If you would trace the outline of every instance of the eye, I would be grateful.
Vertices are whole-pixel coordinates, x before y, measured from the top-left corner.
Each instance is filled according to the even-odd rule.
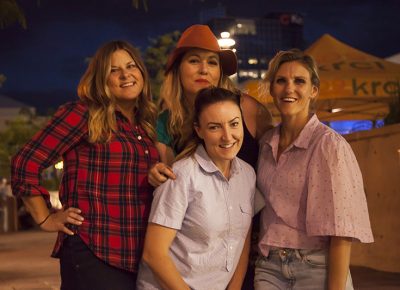
[[[198,63],[199,61],[200,60],[196,57],[192,57],[188,59],[188,62],[192,64]]]
[[[305,84],[306,82],[306,80],[301,78],[295,78],[295,81],[293,81],[297,84]]]
[[[119,72],[119,68],[114,68],[116,67],[112,68],[111,67],[110,73],[114,74],[118,72]]]
[[[217,60],[213,59],[212,59],[208,61],[208,64],[214,66],[218,66],[219,64],[219,62]]]
[[[130,63],[132,64],[128,64],[127,67],[129,69],[133,69],[137,68],[137,65],[134,63]]]
[[[215,130],[219,129],[219,125],[209,125],[208,128],[210,131],[217,131]]]
[[[239,126],[240,122],[239,121],[235,121],[231,123],[231,127],[234,127],[235,128]]]
[[[277,78],[275,81],[275,83],[280,84],[285,84],[286,83],[286,79],[282,78]]]

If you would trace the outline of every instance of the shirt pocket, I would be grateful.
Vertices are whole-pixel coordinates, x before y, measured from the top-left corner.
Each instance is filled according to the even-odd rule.
[[[241,233],[243,237],[246,237],[248,231],[252,220],[253,212],[253,208],[251,204],[241,204],[239,205],[240,209],[242,222]]]

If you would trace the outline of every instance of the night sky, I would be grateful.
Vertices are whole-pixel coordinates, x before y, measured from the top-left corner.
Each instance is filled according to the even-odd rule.
[[[8,78],[0,89],[0,93],[38,107],[42,113],[49,107],[55,108],[66,101],[76,99],[76,87],[86,67],[85,59],[93,54],[96,49],[104,42],[115,39],[122,39],[130,41],[144,52],[150,39],[175,30],[182,30],[193,23],[199,23],[199,11],[201,7],[215,7],[218,1],[205,0],[147,0],[149,9],[146,13],[142,7],[138,10],[133,8],[130,0],[66,0],[52,1],[48,0],[34,1],[30,0],[18,1],[25,14],[28,26],[26,30],[15,24],[0,31],[0,72]],[[270,0],[248,1],[219,1],[226,8],[228,16],[243,17],[261,17],[271,12],[293,12],[302,14],[304,18],[304,35],[307,46],[319,38],[322,34],[327,33],[356,48],[379,57],[387,57],[400,52],[400,0],[382,0],[378,1],[366,0],[337,0],[333,1],[315,0],[306,1],[296,0]]]

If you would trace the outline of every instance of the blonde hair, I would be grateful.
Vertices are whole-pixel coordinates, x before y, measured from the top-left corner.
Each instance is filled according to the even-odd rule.
[[[117,130],[115,111],[116,107],[116,98],[111,94],[107,84],[107,79],[110,73],[111,63],[111,57],[114,52],[118,50],[124,50],[129,53],[137,65],[143,77],[144,85],[141,94],[134,100],[135,104],[134,113],[135,123],[140,125],[146,132],[150,138],[154,141],[156,140],[155,124],[157,116],[157,107],[152,103],[151,96],[149,77],[146,69],[138,51],[130,44],[124,41],[111,41],[100,47],[94,55],[80,81],[77,89],[78,95],[83,102],[88,105],[89,115],[88,127],[89,133],[89,142],[94,143],[98,143],[109,142],[112,136]]]
[[[164,104],[164,109],[169,109],[169,117],[167,127],[168,132],[172,137],[173,143],[173,147],[180,151],[185,148],[193,137],[193,109],[191,105],[183,94],[183,90],[179,74],[179,68],[183,55],[178,57],[171,68],[166,75],[160,90],[160,102]],[[221,68],[221,76],[219,82],[218,87],[226,89],[234,93],[238,93],[240,92],[231,81],[227,75],[224,75]]]

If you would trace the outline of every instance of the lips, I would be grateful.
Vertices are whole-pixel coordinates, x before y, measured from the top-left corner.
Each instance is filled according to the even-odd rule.
[[[196,83],[205,84],[210,84],[210,82],[208,80],[204,79],[199,79],[195,80]]]
[[[119,87],[124,88],[133,86],[137,83],[135,82],[126,82],[128,83],[124,83]]]
[[[235,143],[236,145],[236,142],[232,143],[226,144],[220,144],[219,147],[226,149],[230,148],[234,146]]]
[[[280,100],[283,102],[290,102],[291,103],[296,101],[298,99],[290,97],[289,97],[285,97]]]

